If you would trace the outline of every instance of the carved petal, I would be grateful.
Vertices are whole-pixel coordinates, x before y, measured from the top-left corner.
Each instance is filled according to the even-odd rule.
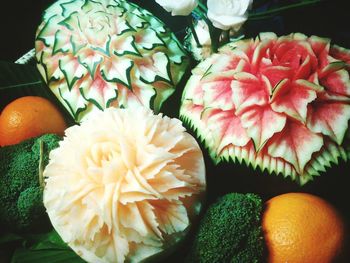
[[[207,123],[207,126],[211,133],[213,138],[214,143],[213,147],[216,149],[217,155],[225,146],[232,144],[238,146],[245,146],[250,140],[250,139],[242,125],[240,118],[235,115],[234,111],[224,111],[217,109],[206,109],[202,115],[203,121]]]
[[[336,142],[340,145],[343,141],[344,136],[346,131],[348,127],[348,123],[350,118],[350,105],[344,103],[328,101],[329,102],[324,102],[314,103],[310,106],[308,111],[307,126],[309,129],[316,133],[321,133],[332,138]]]
[[[210,81],[204,83],[202,87],[205,92],[204,97],[204,101],[205,105],[211,105],[212,107],[219,108],[223,110],[229,110],[234,108],[231,84],[233,80],[233,73],[226,74],[222,73],[225,75],[220,74]]]
[[[242,72],[234,75],[235,79],[232,83],[233,100],[236,110],[240,111],[244,109],[253,105],[263,105],[268,102],[269,94],[269,88],[266,87],[265,82],[261,81],[255,76],[249,73]]]
[[[272,110],[270,106],[254,106],[240,115],[242,126],[247,129],[247,134],[253,139],[257,152],[264,145],[267,140],[271,138],[274,134],[281,131],[284,127],[286,123],[286,116],[282,114],[276,112]]]
[[[299,174],[303,174],[304,169],[306,164],[310,161],[313,153],[319,151],[323,145],[323,140],[322,136],[314,133],[309,130],[303,125],[297,122],[289,121],[284,130],[278,134],[275,135],[271,140],[268,147],[268,152],[272,157],[281,158],[288,162],[292,164]]]
[[[298,120],[302,122],[306,122],[307,109],[307,105],[317,97],[316,92],[320,87],[314,84],[304,80],[299,80],[292,83],[288,80],[283,80],[275,89],[271,100],[272,102],[271,106],[274,111],[287,114],[289,116]]]

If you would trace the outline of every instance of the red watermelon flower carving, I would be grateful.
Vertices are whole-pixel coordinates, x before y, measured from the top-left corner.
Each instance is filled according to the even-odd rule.
[[[278,37],[273,33],[262,33],[255,39],[243,40],[225,45],[218,52],[199,64],[192,72],[193,73],[184,90],[180,112],[182,119],[191,125],[208,149],[213,160],[218,163],[224,160],[243,161],[248,165],[289,177],[303,185],[331,165],[341,159],[347,160],[349,156],[345,144],[350,116],[350,50],[330,44],[330,40],[314,36],[308,37],[299,33]]]

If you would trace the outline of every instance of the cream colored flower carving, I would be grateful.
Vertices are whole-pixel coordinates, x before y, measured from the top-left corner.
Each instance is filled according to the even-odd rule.
[[[59,147],[50,153],[50,161],[44,172],[45,182],[44,203],[53,226],[63,239],[78,254],[88,262],[136,262],[162,251],[182,238],[190,226],[192,216],[198,214],[202,195],[205,189],[205,169],[202,153],[195,139],[186,132],[179,120],[155,115],[149,110],[143,108],[135,109],[110,109],[93,114],[79,126],[74,126],[66,130],[65,136]]]

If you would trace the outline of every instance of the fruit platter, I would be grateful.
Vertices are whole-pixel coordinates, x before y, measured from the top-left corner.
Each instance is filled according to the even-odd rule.
[[[286,262],[297,263],[350,263],[350,208],[349,203],[350,165],[350,30],[343,20],[347,15],[345,0],[108,0],[32,0],[21,3],[11,3],[5,14],[0,17],[1,42],[0,61],[0,263],[72,262],[105,263],[141,262],[230,263]]]

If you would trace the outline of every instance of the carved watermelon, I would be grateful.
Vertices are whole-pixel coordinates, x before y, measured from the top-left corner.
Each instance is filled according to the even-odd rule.
[[[183,93],[180,117],[196,131],[198,137],[205,143],[213,160],[217,163],[224,161],[243,161],[254,168],[258,167],[262,170],[292,178],[303,184],[317,176],[333,163],[337,164],[340,159],[349,160],[349,138],[348,127],[350,116],[350,85],[349,74],[350,50],[329,44],[331,40],[314,36],[308,37],[299,33],[278,37],[272,33],[262,33],[255,39],[243,40],[223,46],[218,52],[199,64],[193,71]]]
[[[126,107],[142,105],[153,109],[157,112],[163,103],[174,91],[188,65],[189,61],[183,49],[173,33],[159,20],[147,11],[131,3],[121,0],[103,0],[99,1],[87,0],[59,0],[47,9],[44,15],[43,20],[37,31],[35,46],[38,68],[52,91],[78,122],[90,112],[97,109],[103,109],[111,106],[118,107]]]

